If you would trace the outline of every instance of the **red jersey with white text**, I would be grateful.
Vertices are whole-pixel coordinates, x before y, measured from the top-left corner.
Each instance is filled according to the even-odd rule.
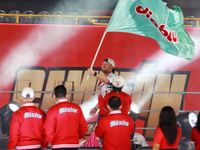
[[[78,148],[79,146],[79,139],[83,138],[84,137],[87,130],[87,123],[84,117],[81,109],[79,105],[69,102],[65,99],[61,99],[57,101],[57,103],[48,110],[44,126],[45,128],[46,134],[46,138],[47,142],[51,143],[53,149],[58,148]]]
[[[107,84],[103,82],[99,82],[98,86],[97,87],[97,91],[100,92],[99,99],[98,97],[98,102],[99,114],[104,115],[108,114],[107,113],[105,107],[105,102],[104,98],[107,93],[111,92],[111,89],[110,84]],[[110,83],[112,83],[114,79],[116,76],[116,75],[111,72],[112,73],[110,73],[107,75],[106,76],[109,80]]]
[[[43,125],[44,123],[45,117],[45,113],[39,108],[34,106],[34,103],[27,103],[23,104],[21,108],[20,108],[15,112],[12,115],[10,127],[10,137],[9,142],[7,146],[8,149],[30,149],[45,148],[47,147],[47,143],[45,140],[45,133]]]
[[[165,138],[163,133],[160,127],[157,128],[156,131],[154,138],[154,139],[153,143],[160,144],[160,148],[158,149],[178,149],[178,144],[181,137],[181,129],[177,124],[177,137],[175,143],[172,145],[168,145],[167,139]]]
[[[191,140],[194,141],[195,146],[195,150],[200,150],[200,132],[198,132],[196,127],[193,127],[192,129],[191,136]]]
[[[104,107],[106,108],[107,112],[108,115],[110,112],[108,108],[107,107],[108,101],[111,97],[116,96],[120,98],[122,107],[120,110],[121,110],[122,114],[128,115],[129,110],[131,105],[132,99],[130,95],[122,91],[121,92],[117,92],[113,90],[114,91],[109,92],[111,93],[106,94],[105,99],[105,105]]]
[[[103,141],[102,150],[130,150],[131,148],[131,142],[130,135],[133,133],[134,129],[134,124],[133,120],[130,116],[122,114],[120,110],[114,110],[116,111],[112,111],[108,116],[105,116],[100,118],[96,128],[95,131],[96,136],[100,138],[103,138]]]

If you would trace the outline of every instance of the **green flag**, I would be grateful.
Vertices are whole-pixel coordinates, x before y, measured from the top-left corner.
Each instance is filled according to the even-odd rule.
[[[194,57],[194,53],[195,45],[185,30],[183,26],[183,22],[184,20],[182,12],[180,8],[174,5],[174,10],[167,8],[166,4],[161,0],[119,0],[106,29],[106,32],[126,32],[135,34],[152,38],[156,40],[164,51],[170,54],[180,57],[185,58],[192,61]]]

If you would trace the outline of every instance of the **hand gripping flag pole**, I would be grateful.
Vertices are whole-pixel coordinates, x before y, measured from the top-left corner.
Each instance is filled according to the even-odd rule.
[[[104,33],[101,40],[95,55],[93,59],[92,63],[90,67],[92,69],[97,56],[101,46],[106,34],[106,32],[104,32]],[[87,80],[89,77],[89,75],[87,75]]]

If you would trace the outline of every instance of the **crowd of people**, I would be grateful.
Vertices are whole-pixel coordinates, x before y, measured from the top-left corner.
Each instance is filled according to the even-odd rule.
[[[21,149],[28,150],[32,149],[37,150],[45,150],[50,142],[50,144],[52,149],[59,150],[78,150],[79,146],[79,140],[84,137],[88,129],[87,121],[85,119],[82,111],[79,105],[72,103],[67,100],[67,89],[62,85],[55,86],[53,97],[57,100],[56,104],[51,107],[46,114],[39,108],[35,106],[33,102],[34,98],[34,93],[33,89],[29,87],[25,87],[22,91],[21,100],[25,103],[17,111],[13,113],[10,126],[10,138],[7,146],[8,150]],[[140,136],[136,133],[133,139],[135,125],[133,118],[129,116],[130,107],[132,100],[130,95],[122,91],[124,84],[124,79],[120,76],[115,76],[114,71],[115,63],[112,59],[108,58],[103,61],[101,69],[103,75],[90,68],[88,70],[88,74],[95,77],[99,82],[97,89],[100,94],[98,98],[98,102],[95,107],[90,110],[90,115],[94,115],[98,112],[97,124],[95,129],[95,133],[99,140],[102,150],[128,150],[133,149],[132,145],[133,145],[132,141],[142,139],[141,146],[148,146],[143,136]],[[159,120],[159,124],[156,130],[153,142],[152,150],[167,149],[178,149],[178,145],[181,138],[181,128],[178,126],[174,109],[170,106],[164,106],[160,113]],[[199,114],[197,124],[192,130],[191,139],[195,144],[195,150],[200,150],[200,116]]]

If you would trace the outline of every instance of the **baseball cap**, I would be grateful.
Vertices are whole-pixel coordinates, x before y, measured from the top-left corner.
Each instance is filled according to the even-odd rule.
[[[33,98],[34,97],[34,93],[33,89],[29,87],[25,87],[22,91],[22,97],[27,98]]]
[[[108,58],[107,58],[103,61],[106,61],[110,63],[113,67],[115,67],[115,63],[112,59]]]
[[[112,83],[114,87],[120,88],[124,86],[124,78],[120,76],[116,76],[113,81]]]

